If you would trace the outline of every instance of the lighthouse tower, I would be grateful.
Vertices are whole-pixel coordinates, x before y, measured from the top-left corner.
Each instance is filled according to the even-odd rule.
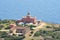
[[[21,22],[26,23],[31,23],[35,24],[36,22],[36,18],[31,16],[29,12],[28,12],[26,16],[25,16],[20,20],[16,21],[19,23]]]

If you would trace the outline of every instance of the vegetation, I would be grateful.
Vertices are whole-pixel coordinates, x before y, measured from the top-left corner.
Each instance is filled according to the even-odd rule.
[[[7,37],[7,33],[5,32],[1,32],[0,30],[0,38],[2,38]]]
[[[13,34],[12,36],[8,35],[8,33],[4,32],[0,32],[0,38],[5,38],[5,40],[21,40],[25,38],[25,36],[17,36]]]
[[[37,26],[31,25],[29,26],[32,31],[34,27],[35,27]]]
[[[5,40],[20,40],[24,39],[24,36],[20,36],[16,37],[16,36],[12,38],[8,37],[10,38],[5,38]]]
[[[46,26],[46,28],[53,28],[50,26]]]
[[[0,30],[5,26],[2,24],[0,24]]]
[[[10,29],[10,27],[8,26],[4,29]]]
[[[60,40],[60,27],[53,27],[53,30],[46,30],[42,29],[36,32],[36,33],[33,35],[37,37],[42,36],[46,39],[49,37],[52,37],[50,39],[56,40]],[[48,25],[47,28],[50,28]],[[48,36],[48,37],[47,38],[47,36]]]
[[[43,36],[45,40],[49,38],[47,37],[50,37],[50,40],[60,40],[60,26],[58,27],[57,28],[58,24],[56,27],[56,23],[55,25],[53,24],[48,24],[44,27],[46,28],[43,28],[37,31],[34,35],[34,37],[38,37],[37,38],[40,36]],[[4,19],[6,20],[0,20],[0,30],[6,29],[4,30],[10,29],[9,25],[11,24],[15,24],[19,26],[29,26],[31,31],[30,33],[32,34],[29,34],[29,37],[31,37],[34,32],[33,28],[37,27],[33,25],[25,25],[27,24],[18,25],[16,22],[16,20],[10,20]],[[6,32],[2,31],[4,32],[0,31],[0,38],[5,38],[5,40],[21,40],[25,38],[25,36],[16,36],[14,33],[12,36],[7,34],[9,33],[7,32]],[[31,40],[35,40],[35,38],[31,38]],[[12,31],[9,32],[12,33]],[[49,31],[49,29],[50,29],[50,30]]]

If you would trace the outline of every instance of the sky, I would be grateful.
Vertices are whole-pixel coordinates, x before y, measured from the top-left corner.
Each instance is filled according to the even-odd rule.
[[[0,0],[0,19],[20,19],[24,16],[25,16],[29,11],[32,16],[36,16],[37,20],[42,20],[48,22],[56,23],[60,23],[60,0]]]

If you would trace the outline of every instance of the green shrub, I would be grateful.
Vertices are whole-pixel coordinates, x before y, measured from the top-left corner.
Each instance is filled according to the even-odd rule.
[[[53,28],[50,26],[46,26],[46,28]]]
[[[0,32],[0,38],[8,37],[6,36],[9,35],[5,32]]]
[[[5,29],[10,29],[10,27],[6,27]]]
[[[33,31],[31,31],[31,34],[33,34]]]
[[[30,39],[33,40],[35,39]]]

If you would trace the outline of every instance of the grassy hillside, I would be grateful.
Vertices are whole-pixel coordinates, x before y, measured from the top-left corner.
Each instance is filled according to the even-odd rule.
[[[48,23],[47,22],[40,22],[40,24],[36,26],[30,25],[30,29],[31,29],[31,34],[28,33],[25,36],[23,40],[60,40],[60,24]],[[16,23],[16,20],[0,20],[0,31],[1,29],[9,29],[9,26],[10,24],[16,24],[17,25]],[[4,34],[4,32],[0,32],[0,37],[2,36],[2,37],[4,37],[4,35],[7,37],[6,35],[8,34],[6,33],[6,35]],[[6,37],[5,40],[9,40]],[[25,25],[25,26],[28,26],[28,25]],[[32,29],[32,28],[35,28],[35,29]],[[17,38],[14,36],[14,38]],[[20,37],[20,38],[22,38]],[[4,35],[3,35],[4,34]],[[13,37],[13,36],[12,37]],[[10,38],[9,38],[10,39]],[[12,40],[13,40],[13,39]],[[21,40],[22,40],[22,39]]]

